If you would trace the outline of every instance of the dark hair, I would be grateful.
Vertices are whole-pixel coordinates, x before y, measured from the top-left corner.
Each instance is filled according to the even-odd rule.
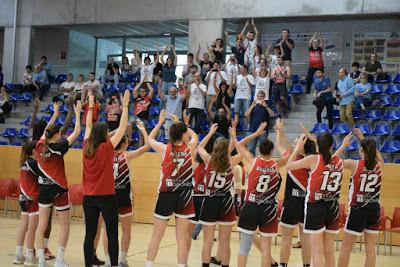
[[[274,143],[267,138],[261,142],[259,147],[260,153],[264,156],[268,155],[273,151],[274,147]]]
[[[193,65],[189,67],[191,68],[189,69],[196,69],[197,70],[198,69],[197,65]]]
[[[360,63],[356,61],[357,62],[353,62],[352,65],[352,67],[356,67],[359,68],[360,67]]]
[[[172,146],[172,150],[175,160],[177,157],[177,156],[175,152],[175,142],[181,140],[183,135],[188,129],[186,124],[182,122],[178,122],[172,124],[169,129],[169,141]]]
[[[376,141],[371,139],[365,139],[361,141],[361,147],[364,152],[364,165],[367,169],[368,170],[373,170],[375,167],[377,163],[376,156]]]
[[[66,74],[72,76],[74,75],[71,73]]]
[[[221,81],[221,82],[219,86],[220,91],[222,87],[222,85],[225,85],[227,89],[228,86],[226,82],[227,81]]]
[[[127,138],[126,135],[123,135],[123,136],[118,144],[115,148],[115,150],[117,150],[121,149],[122,145],[123,145],[127,142]]]
[[[95,154],[98,147],[107,140],[108,136],[108,129],[106,124],[104,123],[95,123],[92,127],[86,146],[84,148],[84,152],[86,156],[90,158],[91,157]]]
[[[47,57],[46,56],[42,56],[41,59],[45,59],[47,62]]]
[[[245,64],[243,64],[242,67],[246,70],[248,70],[248,66]]]
[[[79,74],[78,76],[79,77],[77,78],[82,77],[83,81],[84,79],[84,75],[83,74]]]
[[[45,138],[45,143],[42,149],[42,155],[41,153],[42,158],[45,158],[45,156],[48,152],[49,148],[48,147],[50,143],[49,140],[50,139],[56,134],[60,132],[60,130],[61,126],[57,124],[52,124],[54,125],[48,125],[44,132]]]
[[[33,128],[32,140],[34,141],[38,141],[40,139],[44,132],[47,126],[47,125],[46,121],[42,120],[37,121],[39,122],[34,123],[32,128]]]
[[[93,72],[89,72],[89,75],[93,74],[94,76],[95,74],[95,72],[91,71]]]
[[[254,31],[250,31],[247,33],[254,34],[256,33]]]
[[[36,141],[26,141],[22,146],[20,157],[20,162],[19,162],[21,167],[24,166],[26,160],[31,156],[32,156],[34,148],[36,147]]]
[[[119,65],[118,64],[114,62],[112,65],[113,68],[118,69],[119,69]]]
[[[304,145],[304,152],[306,155],[317,154],[317,152],[316,145],[314,141],[308,138],[307,139]]]
[[[174,59],[173,58],[169,56],[166,61],[164,66],[168,67],[168,60],[171,60],[172,64],[171,62],[172,67],[174,64]]]
[[[322,71],[320,72],[324,73],[324,69],[320,68],[317,68],[316,71]]]
[[[288,31],[286,32],[290,33],[289,29],[283,28],[282,31]]]
[[[230,164],[228,151],[229,143],[227,139],[223,137],[219,137],[215,142],[211,154],[210,163],[211,161],[214,170],[220,173],[224,172],[229,168]]]
[[[215,60],[213,63],[213,64],[218,63],[216,64],[221,65],[221,62],[219,60]]]
[[[194,57],[193,53],[189,53],[188,52],[187,57]]]
[[[325,164],[331,163],[330,162],[332,157],[331,148],[333,144],[333,137],[331,134],[327,133],[324,134],[319,136],[318,136],[317,140],[319,152],[322,156]]]
[[[32,70],[32,66],[30,65],[26,65],[25,69],[29,69]],[[0,67],[1,67],[1,66],[0,65]]]
[[[149,56],[146,56],[144,59],[145,62],[147,60],[151,62],[151,60]]]
[[[216,41],[221,41],[223,45],[224,42],[222,38],[217,38]]]

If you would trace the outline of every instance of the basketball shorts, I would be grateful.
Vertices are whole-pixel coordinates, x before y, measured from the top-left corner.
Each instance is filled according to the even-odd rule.
[[[193,189],[185,189],[185,190],[170,192],[160,192],[156,205],[154,216],[159,219],[168,220],[174,215],[178,218],[191,218],[195,216],[195,210],[193,200]]]
[[[321,201],[319,202],[311,203],[307,203],[305,213],[304,233],[314,234],[324,232],[335,234],[339,233],[339,205],[337,201]]]
[[[19,202],[21,210],[21,215],[26,215],[30,216],[39,215],[39,211],[38,200],[36,199],[31,200],[22,193],[20,193]]]
[[[276,202],[272,203],[263,204],[259,204],[248,202],[246,202],[243,207],[240,214],[238,226],[238,230],[243,233],[253,235],[258,228],[262,236],[274,236],[277,234],[278,226],[278,219],[277,208],[278,206]]]
[[[131,216],[133,212],[132,205],[132,197],[130,188],[129,186],[129,190],[121,189],[116,189],[117,204],[118,208],[118,213],[120,218]]]
[[[193,200],[195,212],[195,216],[189,219],[190,222],[194,224],[197,224],[199,221],[201,209],[203,202],[204,196],[196,195],[197,196],[193,196]]]
[[[53,206],[54,205],[57,211],[62,211],[69,210],[70,208],[70,200],[68,190],[63,188],[56,184],[48,185],[39,184],[39,197],[38,201],[39,203],[39,207],[49,208]]]
[[[349,214],[347,217],[345,225],[345,231],[348,233],[359,236],[365,231],[365,232],[373,234],[378,234],[380,226],[380,207],[378,203],[373,204],[363,207],[351,207]]]
[[[301,190],[293,189],[293,195],[291,191],[290,194],[286,193],[285,196],[283,203],[282,211],[280,215],[280,224],[286,227],[293,228],[295,228],[298,223],[303,224],[304,220],[304,207],[305,197],[303,197],[301,193],[300,195]],[[295,196],[298,192],[299,193],[300,197]]]
[[[232,225],[236,223],[236,214],[234,202],[234,197],[230,195],[228,196],[208,196],[204,197],[203,203],[200,214],[200,223],[204,225],[214,225],[218,224],[225,225]]]

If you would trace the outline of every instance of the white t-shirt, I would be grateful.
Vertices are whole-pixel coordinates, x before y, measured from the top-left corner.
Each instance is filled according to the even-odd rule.
[[[231,82],[232,76],[235,81],[239,72],[238,65],[239,64],[231,64],[229,61],[228,64],[226,66],[226,73],[227,77],[226,81],[228,85],[231,85]]]
[[[83,89],[84,85],[83,81],[82,83],[77,82],[79,83],[76,83],[74,90],[74,92],[81,92]]]
[[[66,81],[62,83],[61,86],[62,88],[66,89],[70,89],[75,87],[76,85],[76,83],[74,81],[70,82]],[[69,92],[63,92],[64,95],[67,96],[69,95]]]
[[[204,109],[205,107],[205,97],[201,94],[201,90],[203,93],[207,91],[207,87],[203,84],[201,83],[198,85],[194,83],[192,83],[190,87],[190,94],[188,104],[188,108],[193,108]]]
[[[254,99],[258,98],[257,97],[257,92],[260,91],[264,91],[265,93],[265,100],[269,100],[269,93],[270,81],[270,77],[267,76],[263,78],[259,76],[257,76],[255,80],[256,84],[255,85],[255,90]]]
[[[217,86],[219,86],[221,82],[221,78],[217,71],[215,71],[210,73],[209,78],[207,89],[207,95],[214,95],[216,94],[215,91],[213,84],[214,82],[214,78],[216,74],[217,76]],[[225,72],[223,71],[221,71],[221,76],[226,80],[227,80],[227,76]]]
[[[93,81],[87,80],[89,81],[85,82],[83,86],[93,86],[100,87],[100,82],[96,79]]]
[[[140,70],[141,77],[141,81],[146,82],[153,82],[153,71],[156,65],[156,64],[153,63],[149,65],[145,65],[141,64],[141,72]],[[147,78],[145,81],[144,78],[147,74]]]
[[[255,39],[254,38],[251,42],[250,40],[246,38],[243,42],[244,48],[246,49],[245,54],[245,62],[248,62],[253,63],[249,61],[252,60],[254,55],[254,49],[257,45],[257,40]]]
[[[242,76],[241,74],[237,76],[236,86],[236,90],[235,99],[245,99],[250,100],[251,98],[251,92],[252,92],[251,88],[248,83],[246,79],[246,77],[253,86],[254,86],[255,82],[254,77],[251,75]]]
[[[271,65],[271,71],[274,71],[276,67],[277,65],[278,67],[278,57],[275,55],[270,55]]]

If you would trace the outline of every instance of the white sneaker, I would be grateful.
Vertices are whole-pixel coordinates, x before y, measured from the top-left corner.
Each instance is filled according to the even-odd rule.
[[[25,263],[24,261],[24,266],[37,266],[38,264],[38,263],[35,257],[31,258],[26,258]]]
[[[25,260],[25,257],[22,255],[16,255],[14,259],[13,264],[15,264],[19,265],[24,264]]]
[[[128,267],[130,266],[126,263],[120,261],[119,264],[120,267]]]
[[[47,266],[46,262],[42,262],[44,263],[40,263],[39,262],[38,267],[47,267]]]
[[[54,264],[54,267],[69,267],[69,264],[64,260],[56,260]]]

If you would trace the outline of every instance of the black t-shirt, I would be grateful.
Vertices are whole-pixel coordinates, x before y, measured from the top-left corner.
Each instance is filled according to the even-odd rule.
[[[153,75],[159,74],[158,73],[160,70],[162,73],[163,67],[162,63],[158,62],[154,68],[153,71]]]
[[[256,132],[261,123],[266,122],[268,125],[269,123],[269,114],[267,109],[261,105],[259,104],[257,104],[253,109],[251,112],[250,117],[250,132]]]
[[[224,96],[225,98],[225,105],[230,108],[231,103],[231,99],[228,93],[227,92],[227,91],[224,92],[220,91],[217,97],[216,103],[215,104],[217,109],[223,107],[222,103]]]
[[[217,133],[221,134],[223,136],[228,139],[229,135],[229,128],[231,125],[231,123],[227,118],[219,119],[218,115],[216,114],[214,118],[213,123],[217,123],[218,125]]]
[[[292,50],[290,49],[289,48],[285,41],[282,43],[282,47],[284,51],[283,61],[284,60],[290,60],[290,61],[292,60],[291,53]],[[292,45],[293,45],[293,49],[294,47],[294,41],[291,39],[289,37],[287,41]],[[281,39],[277,40],[276,44],[280,43],[282,41],[282,37]]]
[[[223,62],[223,53],[220,52],[215,49],[214,48],[214,52],[213,50],[215,57],[215,59],[219,61],[219,62]]]
[[[205,80],[207,74],[213,66],[213,63],[210,61],[206,63],[204,61],[200,61],[199,66],[200,64],[201,70],[201,74],[202,80]]]
[[[234,54],[237,60],[237,63],[241,65],[245,64],[244,63],[244,59],[245,49],[242,47],[237,48],[239,47],[236,47],[236,46],[231,48],[232,53]]]
[[[114,75],[115,74],[113,68],[112,69],[112,64],[108,63],[107,66],[107,70],[109,73],[109,75]]]
[[[359,77],[361,73],[360,71],[355,71],[357,72],[351,72],[349,76],[350,76],[351,79],[355,79],[359,78]]]
[[[382,69],[381,63],[378,61],[377,61],[374,63],[370,62],[372,61],[367,61],[365,65],[365,70],[368,72],[375,72],[379,69]]]

